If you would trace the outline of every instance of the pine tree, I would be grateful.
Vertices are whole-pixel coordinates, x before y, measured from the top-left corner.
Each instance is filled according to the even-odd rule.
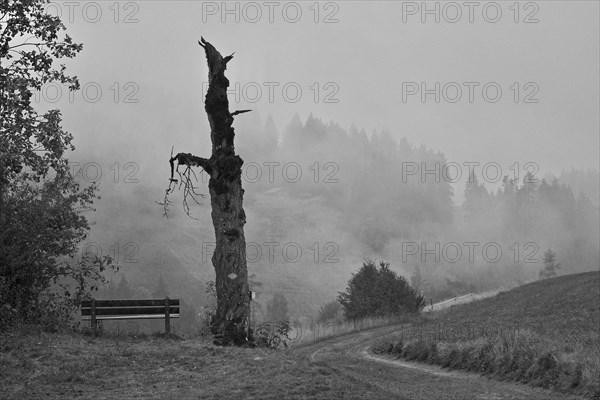
[[[465,186],[465,190],[464,194],[465,198],[463,205],[468,220],[472,221],[486,209],[488,193],[483,184],[480,184],[478,179],[474,171],[470,171],[468,180]]]
[[[556,260],[556,253],[549,249],[544,253],[543,263],[544,261],[544,268],[540,271],[539,275],[540,279],[544,279],[553,277],[557,275],[556,270],[560,268],[560,264]]]

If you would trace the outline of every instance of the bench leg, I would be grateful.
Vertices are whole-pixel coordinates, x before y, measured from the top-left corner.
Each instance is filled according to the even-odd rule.
[[[91,328],[93,336],[97,336],[97,330],[96,311],[95,300],[96,299],[92,298],[91,307]]]
[[[170,312],[169,299],[168,296],[165,300],[165,334],[166,336],[170,335]]]

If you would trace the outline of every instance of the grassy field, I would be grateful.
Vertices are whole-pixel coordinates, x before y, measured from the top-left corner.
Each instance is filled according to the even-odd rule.
[[[117,398],[288,399],[316,398],[329,399],[364,399],[387,398],[375,387],[342,373],[333,364],[310,362],[293,350],[296,346],[337,336],[342,337],[354,331],[388,325],[397,320],[372,318],[355,324],[328,325],[319,330],[308,327],[292,341],[290,350],[279,350],[217,347],[203,338],[179,339],[127,334],[95,338],[78,334],[50,334],[27,327],[0,334],[0,397],[10,399]],[[600,322],[600,274],[596,272],[561,277],[533,283],[478,301],[453,307],[409,321],[391,336],[372,347],[375,352],[413,360],[439,364],[451,368],[475,371],[501,379],[524,382],[569,393],[583,394],[593,398],[600,398],[600,341],[598,329]]]
[[[29,326],[22,326],[10,332],[0,334],[0,399],[128,398],[261,399],[380,399],[382,395],[376,388],[347,376],[324,363],[311,363],[293,350],[296,346],[315,342],[361,330],[398,323],[398,318],[368,318],[354,323],[297,327],[290,334],[289,349],[280,349],[221,347],[212,344],[212,337],[166,338],[159,334],[149,335],[138,331],[108,332],[100,337],[71,333],[47,333]]]
[[[475,371],[502,379],[518,381],[570,393],[578,393],[594,398],[600,398],[600,272],[590,272],[559,277],[536,282],[522,286],[486,299],[456,306],[430,315],[427,320],[376,344],[372,349],[375,353],[388,354],[407,359],[439,364],[449,368]]]
[[[132,338],[95,338],[72,334],[27,333],[1,336],[0,371],[0,397],[4,399],[63,399],[67,398],[98,399],[170,398],[185,399],[303,399],[373,399],[382,397],[373,387],[342,375],[326,365],[317,363],[309,364],[308,360],[289,351],[278,351],[256,348],[219,347],[199,339],[189,340],[166,339],[158,337]]]

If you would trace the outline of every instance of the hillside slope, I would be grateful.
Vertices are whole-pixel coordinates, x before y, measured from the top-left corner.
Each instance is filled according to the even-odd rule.
[[[389,336],[372,347],[371,351],[377,354],[384,354],[411,360],[437,364],[448,368],[472,371],[504,380],[516,381],[555,390],[565,394],[577,393],[595,399],[600,398],[600,383],[598,379],[600,372],[600,271],[558,277],[530,283],[485,299],[451,307],[428,316],[423,323]]]
[[[600,347],[600,271],[561,276],[524,285],[483,300],[452,307],[437,314],[433,319],[440,324],[448,323],[489,322],[503,326],[518,326],[520,330],[528,329],[549,339],[561,340],[568,344]]]

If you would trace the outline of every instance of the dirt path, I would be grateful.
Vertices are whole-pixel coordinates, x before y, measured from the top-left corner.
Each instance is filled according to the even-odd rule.
[[[517,400],[549,400],[582,399],[576,396],[567,396],[563,394],[519,384],[492,380],[477,374],[445,370],[435,366],[376,356],[369,353],[368,349],[373,342],[400,329],[400,325],[396,325],[358,332],[316,343],[299,346],[296,351],[309,359],[312,364],[325,365],[356,380],[373,385],[388,394],[388,398],[412,400],[435,400],[439,399],[474,400],[502,400],[506,399]]]

